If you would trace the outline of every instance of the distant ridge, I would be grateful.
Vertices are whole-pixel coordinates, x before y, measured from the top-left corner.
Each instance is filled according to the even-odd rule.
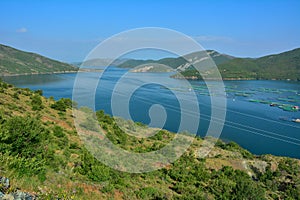
[[[24,75],[31,74],[42,74],[61,73],[76,72],[80,64],[87,66],[104,66],[109,64],[123,68],[136,68],[131,70],[133,72],[163,72],[174,71],[181,72],[172,76],[174,78],[198,79],[203,79],[203,74],[201,76],[199,73],[193,66],[195,64],[203,66],[207,66],[210,57],[216,63],[223,79],[227,80],[260,79],[264,79],[268,80],[272,79],[277,80],[300,80],[300,48],[288,51],[282,53],[265,56],[258,58],[239,58],[217,52],[218,51],[210,50],[188,54],[183,57],[171,58],[165,58],[158,60],[146,60],[124,59],[118,59],[112,62],[112,59],[98,59],[90,60],[72,65],[54,60],[34,53],[26,52],[7,46],[0,44],[0,76]],[[214,72],[212,71],[206,70],[204,74],[208,74],[213,77]]]
[[[171,77],[176,78],[197,79],[203,78],[192,65],[196,63],[204,67],[209,59],[208,54],[218,67],[223,79],[233,80],[246,79],[264,79],[268,80],[272,79],[281,80],[300,80],[300,48],[292,50],[281,53],[265,56],[258,58],[239,58],[217,52],[213,50],[209,50],[205,52],[197,52],[186,55],[184,57],[172,58],[166,58],[158,60],[138,60],[130,59],[119,65],[119,67],[126,68],[132,68],[145,65],[149,68],[149,63],[157,63],[166,65],[181,73]],[[144,69],[137,70],[138,71],[146,72]],[[213,74],[214,73],[205,71],[209,74]]]
[[[213,59],[216,64],[219,64],[235,58],[235,57],[224,54],[221,54],[216,51],[212,50],[206,50],[208,51],[203,51],[191,53],[183,56],[184,57],[170,58],[165,58],[158,60],[140,60],[130,59],[124,62],[119,65],[118,66],[122,68],[132,68],[136,67],[140,65],[143,65],[151,63],[156,63],[165,65],[170,67],[179,71],[183,71],[188,68],[190,67],[190,63],[202,61],[203,60],[204,61],[208,54]]]
[[[51,59],[45,57],[37,54],[23,51],[4,45],[0,44],[0,75],[3,76],[19,75],[36,74],[60,73],[75,72],[78,68],[69,64],[61,62]]]

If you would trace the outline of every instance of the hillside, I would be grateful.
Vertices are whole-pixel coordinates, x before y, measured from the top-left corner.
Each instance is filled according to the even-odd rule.
[[[300,48],[278,54],[270,55],[258,58],[237,58],[225,54],[221,54],[212,50],[208,50],[207,52],[216,64],[224,80],[225,79],[267,79],[288,80],[286,79],[295,80],[300,80]],[[201,52],[197,52],[186,55],[187,61],[181,57],[175,58],[167,58],[155,61],[156,60],[129,60],[118,66],[121,67],[131,68],[149,63],[158,63],[167,65],[181,73],[173,75],[174,78],[201,79],[202,79],[201,75],[198,72],[192,65],[196,63],[200,66],[209,65],[205,62],[209,60],[205,53]],[[211,70],[208,74],[214,74]]]
[[[278,54],[270,55],[262,57],[255,59],[239,58],[231,60],[222,64],[218,65],[220,71],[225,78],[242,78],[265,79],[285,79],[300,80],[300,48]]]
[[[72,64],[78,67],[82,66],[85,67],[93,67],[93,68],[97,67],[101,67],[109,65],[114,66],[120,65],[128,60],[129,59],[117,59],[115,60],[107,58],[108,59],[102,59],[98,58],[100,59],[93,59],[87,60],[83,62],[76,62]]]
[[[219,70],[224,80],[225,79],[264,79],[271,80],[269,79],[284,80],[288,79],[293,80],[300,80],[300,48],[296,49],[278,54],[270,55],[262,57],[256,59],[248,58],[235,58],[219,64],[217,64]],[[195,76],[199,79],[202,79],[195,69],[191,69],[181,73],[184,77],[188,77]]]
[[[19,50],[0,44],[0,76],[14,75],[29,74],[38,74],[49,73],[68,72],[72,72],[77,71],[77,68],[69,64],[64,63],[50,59],[40,55],[33,53],[26,52]]]
[[[270,155],[256,156],[243,149],[233,142],[227,143],[218,140],[216,145],[206,158],[201,158],[200,147],[206,144],[202,138],[195,138],[193,143],[181,158],[165,168],[152,172],[131,174],[114,170],[104,165],[93,157],[83,145],[74,127],[74,117],[71,110],[72,102],[68,99],[63,99],[56,101],[52,98],[48,99],[42,96],[42,90],[35,91],[17,88],[0,81],[0,200],[4,195],[11,197],[18,190],[24,191],[40,199],[194,199],[300,199],[300,161],[296,159],[280,157]],[[117,123],[128,124],[128,131],[133,130],[144,133],[150,130],[146,126],[117,118],[113,118],[101,111],[97,111],[96,115],[98,122],[105,131],[106,136],[116,145],[128,151],[139,153],[152,151],[162,148],[173,138],[174,134],[164,130],[159,131],[156,135],[146,138],[137,138],[124,132],[125,130],[118,128]],[[89,134],[90,124],[88,120],[80,125],[86,132],[91,141],[102,139]],[[2,177],[9,177],[11,187],[7,188],[3,181]],[[86,108],[81,108],[75,112],[91,112]],[[210,142],[213,138],[204,140]]]
[[[137,60],[131,59],[124,62],[119,65],[118,66],[118,67],[125,68],[134,68],[143,65],[154,63],[165,65],[171,68],[175,69],[179,71],[183,71],[187,69],[191,68],[190,62],[191,63],[198,62],[203,62],[203,63],[208,59],[207,54],[210,55],[216,64],[220,64],[229,60],[233,59],[234,57],[228,55],[222,54],[219,53],[213,50],[209,50],[205,52],[196,52],[189,54],[185,55],[184,57],[170,58],[165,58],[158,60]]]
[[[174,71],[174,69],[158,63],[147,63],[149,64],[145,64],[139,65],[139,66],[129,70],[132,72],[138,73],[143,72],[170,72]]]

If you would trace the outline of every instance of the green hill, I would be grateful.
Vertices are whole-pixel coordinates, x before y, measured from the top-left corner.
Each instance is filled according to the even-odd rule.
[[[55,73],[60,72],[70,72],[77,71],[77,68],[69,64],[68,64],[53,60],[37,54],[22,51],[0,44],[0,76],[12,75],[29,74]]]
[[[171,68],[176,69],[180,71],[183,71],[191,67],[190,63],[196,62],[200,62],[205,61],[205,58],[207,58],[207,54],[211,56],[211,57],[217,65],[218,64],[225,62],[234,58],[234,57],[223,54],[221,54],[213,50],[206,50],[208,51],[196,52],[183,56],[185,57],[169,58],[165,58],[158,60],[139,60],[131,59],[124,62],[119,65],[118,66],[118,67],[125,68],[132,68],[137,67],[141,65],[144,65],[152,63],[156,63],[165,65]],[[186,61],[189,60],[188,62]]]
[[[285,79],[300,80],[300,48],[278,54],[265,56],[255,59],[240,58],[231,60],[227,62],[223,63],[218,66],[224,78],[242,78],[265,79]]]
[[[217,65],[223,79],[265,79],[288,80],[286,79],[295,80],[300,80],[300,48],[278,54],[270,55],[262,57],[256,59],[248,58],[235,58],[224,62]],[[180,73],[187,78],[194,76],[198,79],[202,78],[195,69],[190,69]]]
[[[217,66],[224,80],[225,79],[267,79],[288,80],[286,79],[295,80],[300,80],[300,48],[278,54],[270,55],[258,58],[237,58],[225,54],[221,54],[212,50],[208,50],[207,53],[201,52],[192,53],[184,56],[187,60],[181,57],[175,58],[168,58],[157,60],[129,60],[122,63],[119,67],[131,68],[136,67],[139,65],[144,65],[148,63],[157,63],[166,65],[177,70],[181,74],[176,74],[171,77],[175,78],[202,79],[201,75],[198,72],[192,65],[196,63],[201,66],[209,65],[205,62],[209,61],[207,54],[211,57]],[[209,73],[205,72],[210,75],[208,78],[214,74],[211,70]]]
[[[166,199],[251,199],[255,200],[270,199],[300,199],[300,161],[296,159],[280,157],[270,155],[256,156],[232,142],[228,143],[217,141],[215,147],[205,158],[201,158],[201,147],[214,139],[207,139],[195,138],[192,145],[178,160],[164,168],[153,172],[132,174],[118,171],[106,166],[93,157],[85,147],[77,134],[74,124],[74,116],[71,109],[72,103],[70,99],[61,99],[56,101],[52,98],[48,99],[42,96],[42,91],[32,91],[28,89],[20,89],[0,81],[0,200],[5,194],[8,199],[18,199],[11,196],[20,194],[19,190],[25,191],[38,199]],[[95,115],[105,134],[114,144],[128,151],[138,153],[158,150],[170,142],[175,135],[170,132],[161,129],[156,135],[146,138],[139,138],[127,133],[134,131],[141,133],[146,133],[152,129],[140,124],[118,118],[113,118],[101,111],[97,111]],[[84,130],[89,141],[96,141],[100,139],[99,135],[90,134],[93,128],[88,118],[79,125]],[[79,108],[75,112],[92,112],[85,108]],[[127,129],[120,129],[117,124],[124,123]],[[9,177],[9,188],[7,179],[2,177]]]

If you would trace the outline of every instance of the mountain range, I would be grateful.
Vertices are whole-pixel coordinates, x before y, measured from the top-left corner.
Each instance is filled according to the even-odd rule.
[[[213,65],[212,60],[216,64],[223,79],[259,79],[296,80],[300,80],[300,48],[277,54],[269,55],[257,58],[240,58],[210,50],[191,53],[177,58],[165,58],[157,60],[118,59],[113,61],[110,59],[95,59],[69,64],[50,59],[34,53],[26,52],[0,44],[0,76],[18,75],[27,74],[36,74],[59,73],[74,72],[78,71],[78,67],[82,65],[89,67],[111,65],[123,68],[130,68],[132,72],[165,72],[176,71],[177,73],[171,76],[174,78],[198,79],[207,78],[213,78],[217,72],[207,67]],[[197,71],[194,66],[197,66]]]
[[[223,79],[271,79],[284,80],[288,79],[295,80],[300,80],[300,48],[298,48],[293,50],[284,52],[279,54],[270,55],[257,58],[240,58],[220,53],[216,51],[212,50],[191,53],[184,56],[175,58],[166,58],[158,60],[138,60],[130,59],[117,66],[125,68],[136,68],[138,69],[145,66],[153,66],[152,70],[157,63],[168,66],[179,73],[172,76],[172,77],[177,78],[198,79],[202,79],[206,74],[208,78],[213,77],[214,72],[204,67],[212,66],[211,59],[216,64]],[[202,75],[192,66],[196,64],[204,70]],[[137,71],[141,71],[145,72],[145,70],[134,70]]]

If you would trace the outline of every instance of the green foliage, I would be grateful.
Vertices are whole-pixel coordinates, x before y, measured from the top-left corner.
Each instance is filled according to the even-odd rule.
[[[14,100],[15,99],[19,99],[19,93],[17,92],[16,91],[13,95]]]
[[[82,161],[80,168],[77,169],[78,172],[82,174],[87,176],[90,179],[94,181],[106,181],[111,179],[111,175],[110,168],[104,165],[94,158],[89,152],[85,151],[84,151],[81,159]]]
[[[80,149],[80,148],[79,144],[75,143],[71,143],[69,147],[71,149]]]
[[[146,187],[136,192],[136,196],[140,199],[164,199],[164,194],[157,188],[150,187]]]
[[[15,170],[17,172],[18,176],[27,176],[38,175],[39,177],[42,181],[44,180],[44,176],[46,172],[46,165],[45,160],[40,160],[34,157],[32,158],[26,158],[18,156],[10,156],[6,154],[4,154],[4,155],[0,153],[0,161],[2,165],[5,165],[10,168]]]
[[[49,158],[48,154],[49,152],[44,148],[48,144],[47,137],[49,131],[43,127],[39,120],[28,116],[26,117],[13,117],[5,120],[1,122],[0,129],[0,153],[2,162],[0,163],[4,164],[8,167],[16,170],[20,176],[27,175],[27,176],[34,175],[39,175],[42,180],[45,172],[46,159]]]
[[[59,126],[54,126],[53,130],[54,136],[59,137],[57,138],[61,138],[65,136],[65,135],[62,128]]]
[[[126,144],[128,137],[128,136],[115,122],[113,118],[106,114],[104,114],[104,111],[100,110],[102,111],[97,111],[96,114],[97,120],[99,121],[100,125],[103,129],[107,129],[108,125],[112,126],[112,129],[108,130],[106,135],[113,144],[124,146]]]
[[[72,108],[72,100],[68,98],[62,98],[60,99],[53,104],[52,103],[51,108],[55,109],[56,110],[64,112],[67,110],[65,109]]]
[[[248,151],[245,149],[244,149],[241,147],[236,143],[232,141],[228,143],[225,143],[219,140],[218,140],[215,145],[225,150],[233,151],[236,152],[240,152],[243,157],[248,159],[252,159],[254,158],[253,154],[252,154]]]
[[[0,81],[0,88],[7,89],[8,88],[8,84],[4,82],[1,80]]]
[[[289,158],[286,158],[282,160],[279,163],[278,168],[280,171],[284,171],[287,172],[287,173],[295,176],[299,174],[300,172],[300,167],[298,163],[296,161]]]
[[[238,170],[234,170],[230,167],[223,167],[221,170],[213,172],[212,177],[210,180],[209,188],[208,188],[210,192],[214,194],[217,199],[246,199],[261,200],[265,199],[265,191],[258,183],[253,181],[245,172]]]
[[[41,90],[37,90],[33,92],[41,96],[43,95],[43,91]]]
[[[35,111],[39,111],[43,109],[44,108],[41,96],[37,94],[35,94],[31,97],[31,101],[32,109]]]
[[[49,131],[43,127],[39,120],[29,117],[13,117],[9,119],[5,123],[1,125],[0,137],[0,141],[1,145],[0,148],[0,152],[8,152],[12,155],[20,155],[23,157],[30,158],[35,156],[38,157],[42,157],[44,149],[44,145],[46,142]]]

